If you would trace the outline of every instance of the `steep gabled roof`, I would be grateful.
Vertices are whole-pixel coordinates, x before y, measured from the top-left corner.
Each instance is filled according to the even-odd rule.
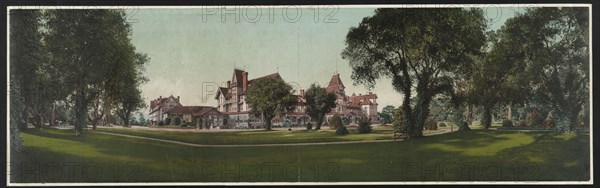
[[[151,112],[154,112],[161,108],[153,109],[156,107],[163,106],[165,102],[166,103],[168,99],[173,98],[173,100],[175,100],[177,104],[181,105],[179,101],[173,95],[169,95],[171,96],[165,98],[152,100],[151,103],[150,107]]]
[[[248,80],[248,86],[250,86],[253,82],[264,79],[282,79],[280,75],[278,74],[280,73],[275,73],[271,74],[264,76],[252,79],[253,80]],[[247,91],[242,91],[242,94],[245,94],[246,92]]]
[[[280,77],[279,73],[275,73],[271,74],[250,80],[248,82],[249,86],[252,82],[257,81],[263,79],[271,78],[272,79],[281,79],[281,75]]]
[[[350,102],[353,104],[358,105],[363,105],[374,104],[368,99],[377,99],[377,95],[375,94],[364,94],[366,95],[361,95],[353,96],[350,98]]]
[[[339,76],[339,74],[334,74],[336,75],[333,75],[326,89],[328,93],[329,92],[334,92],[341,87],[343,90],[345,87]]]
[[[194,113],[193,116],[201,116],[213,110],[220,114],[220,113],[216,108],[212,107],[205,107],[200,110]]]
[[[217,112],[218,112],[215,107],[207,106],[177,106],[167,111],[166,113],[171,114],[191,114],[194,116],[201,116],[212,110],[214,110]]]
[[[338,86],[345,87],[341,80],[339,76],[339,74],[336,74],[331,77],[333,78],[331,78],[328,86]]]
[[[198,111],[202,109],[204,107],[200,106],[177,106],[165,112],[167,113],[176,114],[193,113]]]
[[[235,80],[236,82],[234,83],[238,84],[242,84],[243,74],[244,71],[243,70],[235,69],[234,70],[234,74]],[[233,84],[233,79],[232,82]]]
[[[215,99],[218,99],[220,93],[221,94],[225,96],[228,96],[229,92],[228,94],[228,88],[223,87],[219,87],[217,92],[215,96]]]

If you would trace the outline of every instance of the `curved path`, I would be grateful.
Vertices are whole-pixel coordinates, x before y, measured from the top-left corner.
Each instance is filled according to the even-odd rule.
[[[371,143],[388,142],[403,141],[403,139],[399,139],[395,140],[392,139],[388,140],[375,140],[353,141],[341,141],[331,142],[309,143],[297,143],[275,144],[243,144],[221,145],[197,144],[170,140],[154,138],[139,136],[130,135],[126,134],[114,133],[105,132],[96,130],[92,132],[97,133],[110,135],[126,137],[133,138],[143,139],[157,141],[171,143],[183,145],[197,147],[211,147],[216,148],[223,147],[221,148],[230,147],[260,147],[283,146],[301,146],[324,145],[342,144],[365,143]],[[433,133],[426,136],[428,136],[449,133],[449,130],[444,130],[444,131]]]

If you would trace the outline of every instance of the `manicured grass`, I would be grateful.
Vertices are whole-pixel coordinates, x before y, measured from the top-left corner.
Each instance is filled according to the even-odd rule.
[[[134,129],[118,128],[98,128],[99,131],[132,135],[171,140],[199,144],[225,145],[232,144],[269,144],[292,143],[317,143],[324,142],[347,141],[376,140],[387,140],[392,139],[393,133],[392,128],[379,128],[368,134],[358,134],[355,129],[349,129],[351,134],[341,136],[335,135],[335,131],[328,128],[319,131],[297,130],[292,131],[284,130],[264,131],[266,130],[246,131],[227,131],[229,132],[203,131],[180,132],[174,131],[155,131]],[[427,131],[428,133],[435,131]]]
[[[397,142],[341,144],[310,146],[209,148],[195,147],[87,132],[76,138],[71,130],[49,130],[26,130],[22,133],[26,150],[22,153],[15,153],[11,155],[12,182],[212,182],[305,182],[326,181],[331,182],[392,181],[589,181],[589,134],[585,133],[558,135],[546,132],[524,132],[480,130],[465,132],[457,132]],[[73,167],[72,175],[69,167]]]

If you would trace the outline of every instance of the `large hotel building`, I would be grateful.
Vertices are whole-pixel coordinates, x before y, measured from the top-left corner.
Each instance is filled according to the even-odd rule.
[[[150,106],[149,119],[155,124],[168,118],[179,118],[188,123],[199,126],[209,125],[210,128],[255,128],[263,125],[261,117],[257,117],[252,114],[246,99],[246,93],[250,85],[257,80],[269,78],[276,79],[282,79],[279,73],[275,73],[253,79],[249,79],[249,73],[243,70],[238,69],[234,69],[230,80],[226,82],[226,87],[219,87],[214,98],[217,102],[217,107],[199,106],[183,106],[180,102],[180,98],[171,96],[164,98],[162,96],[150,102]],[[340,78],[339,74],[334,74],[331,78],[326,88],[327,92],[336,94],[336,107],[326,114],[326,121],[334,115],[337,114],[348,119],[350,123],[355,123],[358,117],[365,115],[369,117],[373,122],[377,122],[377,95],[373,93],[345,95],[345,87]],[[287,118],[291,125],[303,125],[310,122],[314,122],[306,113],[306,102],[304,94],[306,90],[301,89],[296,93],[297,103],[294,111],[286,113],[284,117],[277,117],[272,120],[273,125],[277,126],[283,124],[285,118]]]
[[[258,126],[262,125],[262,118],[252,115],[249,106],[246,101],[246,92],[248,88],[254,81],[267,78],[283,79],[278,73],[271,74],[253,79],[249,79],[249,73],[243,70],[238,69],[234,69],[231,80],[227,81],[226,87],[220,87],[215,96],[217,103],[217,109],[223,116],[223,122],[224,127],[235,128],[242,128]],[[377,122],[377,95],[370,92],[364,95],[360,94],[353,94],[349,97],[345,92],[345,87],[338,74],[334,74],[331,79],[326,88],[327,92],[335,93],[337,98],[336,102],[336,106],[331,112],[326,115],[326,120],[335,114],[348,118],[351,122],[355,122],[356,118],[365,115],[372,119],[372,121]],[[302,125],[309,122],[315,122],[306,113],[306,103],[303,89],[300,89],[296,95],[298,102],[294,111],[286,114],[287,117],[278,117],[273,119],[273,125],[281,125],[284,118],[289,118],[291,124]]]

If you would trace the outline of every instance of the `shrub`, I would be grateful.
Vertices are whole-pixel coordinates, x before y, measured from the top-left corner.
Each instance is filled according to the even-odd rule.
[[[446,127],[446,124],[443,122],[439,124],[439,127]]]
[[[166,125],[170,125],[171,123],[171,118],[168,117],[164,119],[164,124]]]
[[[179,127],[185,128],[189,126],[184,122],[180,124]]]
[[[371,123],[369,119],[370,118],[365,117],[361,117],[359,120],[358,127],[358,132],[362,134],[367,133],[371,133],[372,131]]]
[[[426,129],[424,130],[437,130],[438,126],[437,128],[437,121],[435,119],[431,118],[427,118],[425,122],[424,128]]]
[[[526,122],[526,126],[531,127],[540,127],[543,125],[544,121],[544,120],[541,116],[539,112],[535,111],[534,111],[527,114]]]
[[[329,125],[331,129],[333,129],[338,130],[336,129],[340,126],[343,126],[341,118],[339,115],[335,114],[329,121]]]
[[[338,126],[336,129],[336,135],[345,135],[349,134],[349,133],[346,127],[342,125],[343,126]]]
[[[342,124],[345,125],[349,125],[349,119],[346,117],[342,117],[341,120],[342,120]]]
[[[160,126],[164,126],[164,122],[162,120],[158,122],[159,127]]]
[[[312,123],[308,123],[307,125],[306,123],[306,129],[308,130],[312,130],[313,126]]]
[[[403,124],[402,109],[403,108],[397,108],[394,113],[393,118],[392,125],[396,127],[405,127],[401,124]]]
[[[502,125],[502,127],[513,127],[513,123],[512,120],[503,120]]]
[[[182,123],[180,118],[179,117],[175,117],[174,120],[173,119],[175,125],[180,125]]]

